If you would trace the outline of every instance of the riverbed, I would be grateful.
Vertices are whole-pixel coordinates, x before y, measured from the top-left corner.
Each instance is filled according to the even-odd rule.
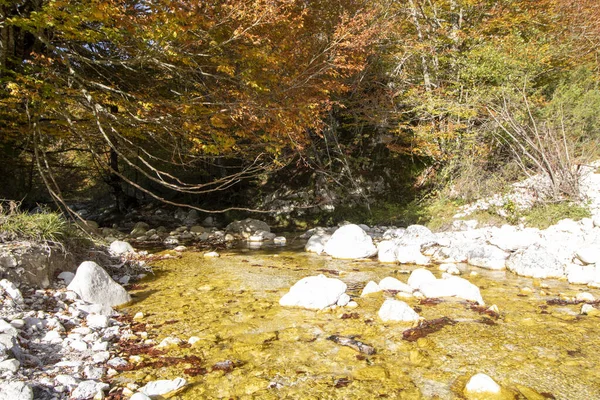
[[[600,339],[597,316],[579,315],[580,305],[548,305],[548,300],[572,297],[584,290],[598,297],[598,291],[556,280],[539,281],[503,271],[491,271],[461,265],[462,276],[479,287],[487,306],[497,305],[500,318],[493,318],[467,302],[450,298],[437,303],[404,298],[426,321],[447,317],[454,322],[416,341],[405,340],[402,333],[413,326],[408,323],[383,323],[376,314],[386,297],[394,297],[394,293],[380,292],[361,298],[360,293],[367,282],[391,276],[406,282],[410,271],[419,267],[366,261],[337,260],[304,252],[293,246],[263,250],[236,249],[222,252],[220,258],[205,258],[201,252],[185,252],[180,258],[160,261],[154,266],[154,274],[144,280],[132,293],[134,301],[124,311],[131,315],[141,312],[145,316],[136,322],[140,344],[146,336],[157,344],[167,337],[180,338],[185,344],[171,346],[161,352],[143,351],[131,361],[143,367],[120,373],[114,381],[122,385],[131,382],[139,384],[158,379],[186,378],[190,384],[178,399],[367,399],[376,398],[403,399],[461,399],[465,381],[475,373],[486,373],[502,386],[504,398],[549,399],[600,399]],[[343,307],[321,312],[280,307],[279,300],[295,282],[304,277],[318,274],[339,278],[349,286],[347,293],[359,304],[356,308]],[[367,355],[327,339],[332,335],[352,337],[375,348],[377,354]],[[198,340],[192,345],[186,344],[192,336]],[[432,266],[431,271],[439,277],[442,273]]]

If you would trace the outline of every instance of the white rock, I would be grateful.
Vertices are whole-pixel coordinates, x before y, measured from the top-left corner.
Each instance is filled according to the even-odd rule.
[[[96,342],[92,344],[92,351],[97,352],[103,352],[107,350],[108,350],[108,342],[103,341],[101,342]]]
[[[565,266],[553,253],[543,246],[538,244],[533,244],[526,249],[515,252],[507,259],[506,264],[508,270],[522,276],[537,278],[560,278],[565,276]]]
[[[576,295],[576,300],[578,301],[593,302],[596,300],[595,298],[591,293],[587,292],[581,292]]]
[[[104,315],[89,314],[86,318],[86,320],[88,327],[93,328],[105,328],[109,326],[109,317]]]
[[[108,389],[109,385],[105,383],[101,383],[90,380],[80,382],[75,390],[71,394],[71,400],[87,400],[95,397],[98,393]]]
[[[110,249],[109,247],[110,252],[116,255],[119,255],[127,253],[132,253],[136,251],[134,249],[128,242],[116,240],[110,244]]]
[[[74,340],[69,343],[70,348],[82,352],[88,350],[88,344],[81,340]]]
[[[250,242],[262,242],[264,241],[264,237],[261,235],[252,235],[247,238],[247,240]]]
[[[381,290],[390,290],[403,292],[407,293],[411,293],[415,290],[410,286],[393,277],[385,277],[380,281],[378,285]]]
[[[176,346],[177,346],[182,343],[182,340],[178,338],[174,337],[166,337],[155,347],[159,349],[166,348]]]
[[[90,380],[99,380],[103,377],[104,373],[104,368],[100,367],[94,367],[87,365],[89,366],[84,367],[83,373],[86,378]]]
[[[189,344],[192,345],[195,343],[199,342],[202,339],[196,336],[193,336],[189,338],[188,341]]]
[[[215,251],[210,251],[212,252],[207,252],[203,254],[204,257],[209,258],[216,258],[220,257],[220,255],[219,253]]]
[[[72,281],[75,276],[76,275],[72,272],[68,271],[62,271],[57,277],[57,278],[62,280],[68,285]]]
[[[600,248],[588,246],[578,249],[575,254],[575,257],[585,264],[594,264],[600,262]]]
[[[120,305],[130,302],[131,298],[125,289],[111,278],[106,271],[94,262],[86,261],[81,264],[78,268],[74,279],[68,287],[68,289],[74,291],[84,300],[89,302],[111,307]]]
[[[331,239],[331,235],[325,232],[317,232],[309,238],[305,246],[305,252],[311,252],[319,254],[323,253],[326,243]]]
[[[496,394],[500,393],[501,389],[499,385],[491,378],[489,376],[482,373],[478,373],[472,377],[468,382],[465,387],[465,395],[474,394],[486,394],[484,393]]]
[[[88,314],[94,314],[101,315],[112,316],[116,314],[114,310],[110,306],[99,304],[95,304],[77,304],[77,309],[83,311]]]
[[[510,254],[492,245],[482,245],[484,246],[479,246],[471,250],[468,255],[467,262],[472,265],[487,269],[496,270],[504,270],[506,267],[506,260]]]
[[[396,250],[397,244],[394,240],[384,240],[377,244],[377,253],[379,262],[388,263],[393,263],[397,262],[396,254]]]
[[[529,228],[522,230],[520,230],[516,227],[509,225],[504,225],[500,228],[492,228],[491,232],[491,236],[488,240],[490,244],[508,252],[513,252],[522,249],[524,249],[541,240],[540,230],[533,228]]]
[[[416,321],[420,318],[418,314],[406,303],[402,301],[390,299],[387,299],[383,304],[379,310],[378,315],[380,319],[386,322],[389,321],[403,321],[407,322],[412,321]]]
[[[151,400],[151,398],[144,394],[145,393],[137,392],[130,397],[130,400]]]
[[[436,279],[432,272],[422,268],[420,268],[413,271],[412,272],[407,281],[408,285],[414,289],[419,289],[421,285],[425,283],[432,282],[436,280]]]
[[[335,258],[346,259],[353,259],[368,258],[373,256],[377,253],[377,249],[373,243],[372,239],[363,229],[356,225],[352,224],[348,224],[341,227],[335,231],[325,245],[324,250],[327,254]]]
[[[453,275],[460,275],[460,271],[455,263],[442,263],[444,264],[440,264],[439,269],[441,271],[446,272]]]
[[[282,236],[278,236],[273,239],[274,243],[278,245],[285,245],[287,241],[287,239],[286,238]]]
[[[48,342],[54,343],[58,343],[62,342],[62,340],[61,333],[55,330],[50,330],[52,331],[47,331],[42,340]]]
[[[170,393],[178,390],[184,387],[187,383],[186,379],[180,378],[176,378],[173,380],[162,380],[154,381],[150,382],[140,389],[139,391],[144,394],[150,397],[159,396],[168,397],[164,396]]]
[[[0,288],[4,289],[4,290],[13,301],[18,304],[22,304],[23,302],[23,297],[19,289],[11,282],[6,279],[2,279],[1,281],[0,279]]]
[[[348,294],[344,293],[339,297],[339,298],[336,304],[338,306],[343,307],[347,305],[350,301],[350,297]]]
[[[416,245],[420,246],[423,244],[431,242],[435,242],[437,239],[436,235],[432,233],[430,229],[424,226],[418,225],[412,225],[407,227],[403,234],[399,239],[399,244],[405,246]]]
[[[17,372],[20,366],[20,362],[18,360],[14,359],[10,359],[0,362],[0,371],[9,371],[13,373]]]
[[[294,306],[312,309],[323,309],[329,306],[336,304],[342,294],[344,294],[347,287],[345,283],[338,279],[332,278],[328,278],[321,274],[321,275],[303,278],[291,287],[288,293],[281,298],[279,303],[283,306]]]
[[[66,386],[70,389],[74,388],[79,384],[79,380],[70,375],[63,374],[59,374],[61,375],[58,375],[54,378],[56,382],[61,385]]]
[[[571,264],[566,267],[566,271],[568,282],[574,284],[588,284],[594,282],[596,275],[596,267],[592,265],[588,265],[584,266],[573,264]]]
[[[31,388],[27,384],[23,382],[17,381],[8,382],[0,379],[0,400],[33,400],[33,392]]]
[[[375,293],[383,291],[382,290],[379,286],[378,284],[373,281],[369,281],[365,287],[363,289],[361,296],[362,297],[366,296],[372,293]]]
[[[431,259],[421,253],[421,245],[410,244],[412,245],[400,245],[396,247],[396,255],[397,261],[404,264],[428,265]]]
[[[585,315],[589,315],[587,314],[594,315],[598,315],[600,312],[600,310],[597,309],[590,304],[585,303],[587,304],[582,304],[581,311],[580,309],[580,314]]]
[[[110,359],[110,353],[107,351],[101,351],[94,354],[93,354],[92,358],[94,363],[103,363]]]
[[[455,297],[476,302],[481,305],[485,304],[481,295],[479,288],[465,279],[451,275],[447,275],[444,279],[437,279],[434,281],[429,281],[419,286],[419,289],[422,294],[429,298],[446,297]]]
[[[188,248],[185,246],[182,245],[175,247],[173,250],[177,252],[183,252]]]

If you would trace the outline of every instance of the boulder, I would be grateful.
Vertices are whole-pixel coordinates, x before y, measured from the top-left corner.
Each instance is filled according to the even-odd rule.
[[[187,382],[184,378],[176,378],[172,380],[163,380],[153,381],[148,383],[138,391],[151,398],[155,398],[159,396],[166,398],[175,392],[181,390],[186,386]]]
[[[307,242],[305,246],[305,251],[309,252],[313,252],[319,254],[323,253],[326,243],[331,239],[331,235],[325,232],[317,232],[310,237]]]
[[[470,378],[465,387],[464,391],[464,395],[469,399],[474,397],[478,399],[483,397],[480,395],[496,395],[501,393],[501,387],[490,377],[482,373],[478,373]]]
[[[382,290],[389,290],[403,292],[407,293],[411,293],[415,290],[410,286],[393,277],[386,277],[379,282],[378,287]]]
[[[67,289],[77,293],[83,300],[105,306],[111,307],[121,305],[127,303],[132,300],[124,288],[112,279],[104,269],[94,262],[90,261],[86,261],[79,266],[73,280],[69,285]]]
[[[504,251],[511,252],[526,248],[534,243],[539,242],[541,239],[540,230],[533,228],[529,228],[522,230],[514,226],[508,225],[504,225],[500,228],[492,228],[491,232],[491,236],[488,240],[490,244],[495,246]]]
[[[430,257],[424,256],[421,252],[421,245],[416,245],[399,245],[396,249],[396,255],[397,261],[403,264],[428,265],[430,262]]]
[[[383,304],[379,310],[378,313],[379,318],[384,322],[393,321],[410,322],[419,320],[420,316],[406,303],[402,301],[398,300],[391,299],[387,299]]]
[[[377,253],[377,249],[373,243],[372,239],[363,229],[356,225],[352,224],[348,224],[337,229],[325,245],[324,250],[327,254],[335,258],[346,259],[353,259],[368,258],[373,256]]]
[[[23,304],[24,300],[21,292],[14,283],[6,279],[2,279],[0,282],[0,289],[3,289],[6,294],[17,304]]]
[[[373,293],[381,292],[382,290],[377,283],[373,281],[369,281],[361,293],[361,297],[363,297]]]
[[[593,246],[587,246],[578,249],[575,254],[575,257],[580,260],[584,264],[594,264],[600,262],[600,248]]]
[[[566,267],[566,272],[567,278],[569,283],[574,284],[581,284],[586,285],[595,281],[596,275],[596,267],[593,265],[587,265],[583,266],[574,264],[571,264]]]
[[[545,247],[539,244],[533,244],[527,248],[514,253],[507,259],[506,264],[508,270],[522,276],[537,278],[560,278],[565,276],[565,266],[558,258],[555,254]]]
[[[436,279],[432,272],[426,269],[420,268],[413,271],[412,272],[407,281],[408,285],[414,289],[419,289],[421,285],[425,283],[432,282],[436,280]]]
[[[419,286],[419,290],[424,296],[429,298],[450,297],[455,297],[470,301],[474,301],[481,305],[485,304],[481,295],[479,288],[465,279],[455,276],[447,275],[442,279],[437,279],[434,281],[429,281],[424,283]]]
[[[418,225],[412,225],[407,227],[402,236],[398,238],[400,246],[401,245],[407,246],[412,245],[420,245],[431,242],[435,242],[437,238],[435,234],[428,228],[424,226]]]
[[[506,267],[506,260],[510,254],[492,245],[484,245],[473,248],[468,254],[467,262],[472,265],[487,269],[496,270],[504,270]]]
[[[322,309],[336,304],[340,298],[346,291],[347,285],[339,279],[332,278],[328,278],[321,274],[317,276],[312,276],[304,278],[299,281],[290,288],[289,292],[280,299],[280,305],[284,306],[301,307],[309,309]]]
[[[70,398],[73,400],[86,400],[94,398],[99,392],[103,392],[109,389],[109,385],[105,383],[98,382],[90,380],[80,382],[72,393]]]
[[[265,222],[258,220],[249,218],[239,221],[235,221],[231,223],[227,226],[225,230],[230,233],[237,234],[241,235],[245,237],[249,237],[258,231],[263,231],[270,232],[270,227]]]
[[[384,240],[377,244],[377,248],[378,260],[379,262],[388,263],[393,263],[397,262],[396,251],[397,243],[393,240]]]
[[[33,392],[31,388],[26,383],[18,381],[14,381],[10,382],[8,381],[0,380],[0,400],[33,400],[34,398]]]
[[[136,251],[134,249],[128,242],[116,240],[110,244],[110,249],[109,247],[110,252],[116,255],[121,255],[127,253],[132,253]]]

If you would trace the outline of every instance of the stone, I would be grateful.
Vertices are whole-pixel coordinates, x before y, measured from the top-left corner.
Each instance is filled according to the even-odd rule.
[[[0,371],[8,371],[13,373],[17,372],[20,366],[20,362],[18,360],[14,359],[10,359],[0,362]]]
[[[216,258],[220,257],[220,255],[219,253],[215,251],[210,251],[212,252],[207,252],[203,254],[203,257],[210,258]]]
[[[342,307],[346,306],[350,301],[350,297],[348,294],[344,293],[339,297],[339,298],[336,304],[337,306]]]
[[[499,394],[501,390],[500,386],[490,377],[482,373],[478,373],[470,378],[465,387],[464,393],[467,398],[474,396],[472,395],[491,394]]]
[[[33,391],[30,386],[23,382],[18,381],[14,381],[8,382],[9,381],[0,380],[0,400],[33,400],[34,398]]]
[[[72,272],[68,271],[63,271],[56,277],[64,281],[66,285],[69,285],[75,276],[76,275]]]
[[[130,400],[151,400],[151,398],[145,394],[140,392],[135,392],[130,398]]]
[[[265,222],[258,220],[249,218],[239,221],[235,221],[229,224],[225,229],[227,232],[237,234],[244,235],[245,232],[249,237],[253,234],[258,231],[265,231],[270,232],[270,227]]]
[[[89,302],[111,307],[125,304],[131,301],[131,298],[125,289],[111,278],[107,272],[97,264],[91,261],[85,261],[78,268],[74,279],[68,287],[68,290],[74,291],[84,300]]]
[[[4,289],[4,290],[13,301],[18,304],[22,304],[24,300],[22,295],[20,291],[16,286],[15,284],[6,279],[2,279],[1,281],[0,279],[0,288]]]
[[[163,349],[180,345],[182,342],[182,340],[178,338],[174,337],[166,337],[155,347],[158,349]]]
[[[436,279],[432,272],[426,269],[421,268],[419,269],[413,270],[407,281],[408,285],[414,289],[419,289],[421,285],[426,283],[435,281]]]
[[[278,236],[273,239],[274,244],[281,245],[285,245],[287,241],[288,240],[284,237],[282,236]]]
[[[383,304],[379,310],[378,313],[379,318],[384,322],[393,321],[410,322],[419,320],[420,316],[406,303],[399,300],[387,299]]]
[[[116,314],[114,310],[109,306],[100,304],[96,304],[92,303],[93,304],[78,304],[77,309],[82,311],[88,314],[95,314],[108,316],[112,316]]]
[[[134,249],[128,242],[122,241],[117,240],[111,243],[109,248],[110,252],[116,255],[120,255],[128,253],[132,253],[136,251]]]
[[[91,380],[87,380],[79,383],[78,385],[72,393],[70,398],[73,400],[86,400],[94,398],[99,392],[103,392],[108,389],[109,389],[109,385],[105,383],[102,383]]]
[[[7,350],[6,351],[17,359],[21,359],[22,351],[17,341],[16,336],[10,335],[12,334],[2,333],[0,336],[0,346]]]
[[[460,271],[455,263],[443,263],[438,266],[440,271],[446,272],[453,275],[460,275]]]
[[[596,308],[590,304],[583,304],[580,311],[580,314],[583,315],[595,316],[600,315],[600,310]]]
[[[335,258],[346,259],[355,259],[368,258],[373,256],[377,253],[377,249],[373,243],[372,239],[363,229],[356,225],[352,224],[348,224],[341,227],[335,231],[325,245],[324,252]]]
[[[108,316],[103,315],[89,314],[86,318],[86,320],[88,327],[93,328],[105,328],[109,326],[109,322],[110,320]]]
[[[541,240],[540,230],[533,228],[527,228],[523,230],[519,230],[517,227],[509,225],[504,225],[499,228],[492,228],[491,232],[491,236],[488,240],[490,244],[495,246],[502,250],[509,252],[513,252],[522,249],[524,249]]]
[[[107,351],[101,351],[94,354],[93,353],[92,359],[94,363],[104,363],[109,360],[110,356],[110,353]]]
[[[473,248],[468,254],[467,262],[472,265],[487,269],[496,270],[504,270],[506,267],[506,260],[510,254],[492,245],[484,245]]]
[[[18,330],[10,323],[5,321],[4,319],[0,319],[0,333],[4,333],[9,335],[15,337],[18,335]]]
[[[407,227],[403,235],[399,239],[399,244],[404,246],[415,245],[421,246],[423,244],[431,242],[435,242],[437,239],[436,235],[432,233],[430,229],[424,226],[418,225],[412,225]]]
[[[309,309],[322,309],[336,304],[341,296],[346,292],[347,285],[339,279],[329,278],[321,274],[317,276],[312,276],[304,278],[299,281],[290,288],[289,292],[280,299],[279,304],[283,306],[301,307]]]
[[[578,293],[575,298],[578,301],[589,302],[593,302],[596,300],[594,296],[591,293],[587,292],[580,292],[582,293]]]
[[[196,234],[201,234],[207,231],[205,227],[196,225],[190,228],[190,232]]]
[[[79,384],[79,380],[70,375],[63,374],[59,374],[61,375],[58,375],[54,378],[56,382],[61,385],[66,386],[70,389],[75,388]]]
[[[589,246],[583,247],[577,250],[574,256],[583,263],[587,265],[592,264],[597,264],[600,260],[600,248],[596,247]]]
[[[361,297],[363,297],[373,293],[381,292],[382,290],[377,283],[373,281],[369,281],[361,293]]]
[[[522,276],[537,278],[560,278],[565,276],[565,265],[549,250],[545,247],[539,244],[534,244],[523,250],[520,250],[514,253],[507,259],[506,264],[508,270]]]
[[[393,277],[385,277],[379,282],[378,287],[382,290],[387,290],[398,291],[407,293],[411,293],[415,290],[410,286]]]
[[[587,265],[583,266],[574,264],[571,264],[566,267],[566,273],[568,282],[574,284],[581,284],[586,285],[595,281],[596,275],[596,267],[593,265]]]
[[[450,275],[446,275],[443,279],[437,279],[434,281],[429,281],[424,283],[419,286],[419,291],[428,298],[449,297],[455,297],[476,302],[481,305],[485,304],[480,293],[479,288],[470,282],[463,278]]]
[[[397,261],[404,264],[428,265],[431,259],[421,253],[421,245],[413,244],[411,245],[401,245],[397,246],[395,251]]]
[[[385,263],[393,263],[397,262],[396,254],[396,250],[397,244],[394,240],[385,240],[378,243],[377,246],[378,261]]]
[[[323,253],[325,248],[326,243],[331,239],[331,235],[325,232],[317,232],[309,238],[305,246],[305,251],[314,253],[319,254]]]
[[[180,390],[186,386],[187,382],[184,378],[176,378],[172,380],[163,380],[153,381],[148,383],[138,391],[149,397],[155,397],[160,396],[165,397],[169,397],[169,394]]]

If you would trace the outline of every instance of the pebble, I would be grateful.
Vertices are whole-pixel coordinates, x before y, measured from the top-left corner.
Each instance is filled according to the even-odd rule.
[[[220,254],[214,251],[210,251],[212,252],[207,252],[203,254],[204,257],[209,258],[216,258],[220,257]]]
[[[591,293],[587,292],[581,292],[576,295],[575,299],[578,301],[594,302],[596,300],[594,296]]]
[[[18,360],[14,359],[11,359],[0,362],[0,371],[9,371],[13,373],[17,372],[20,366],[20,362]]]
[[[470,379],[466,385],[464,391],[467,398],[474,394],[496,394],[500,393],[501,389],[500,387],[492,378],[487,375],[482,373],[479,373],[470,378]]]

